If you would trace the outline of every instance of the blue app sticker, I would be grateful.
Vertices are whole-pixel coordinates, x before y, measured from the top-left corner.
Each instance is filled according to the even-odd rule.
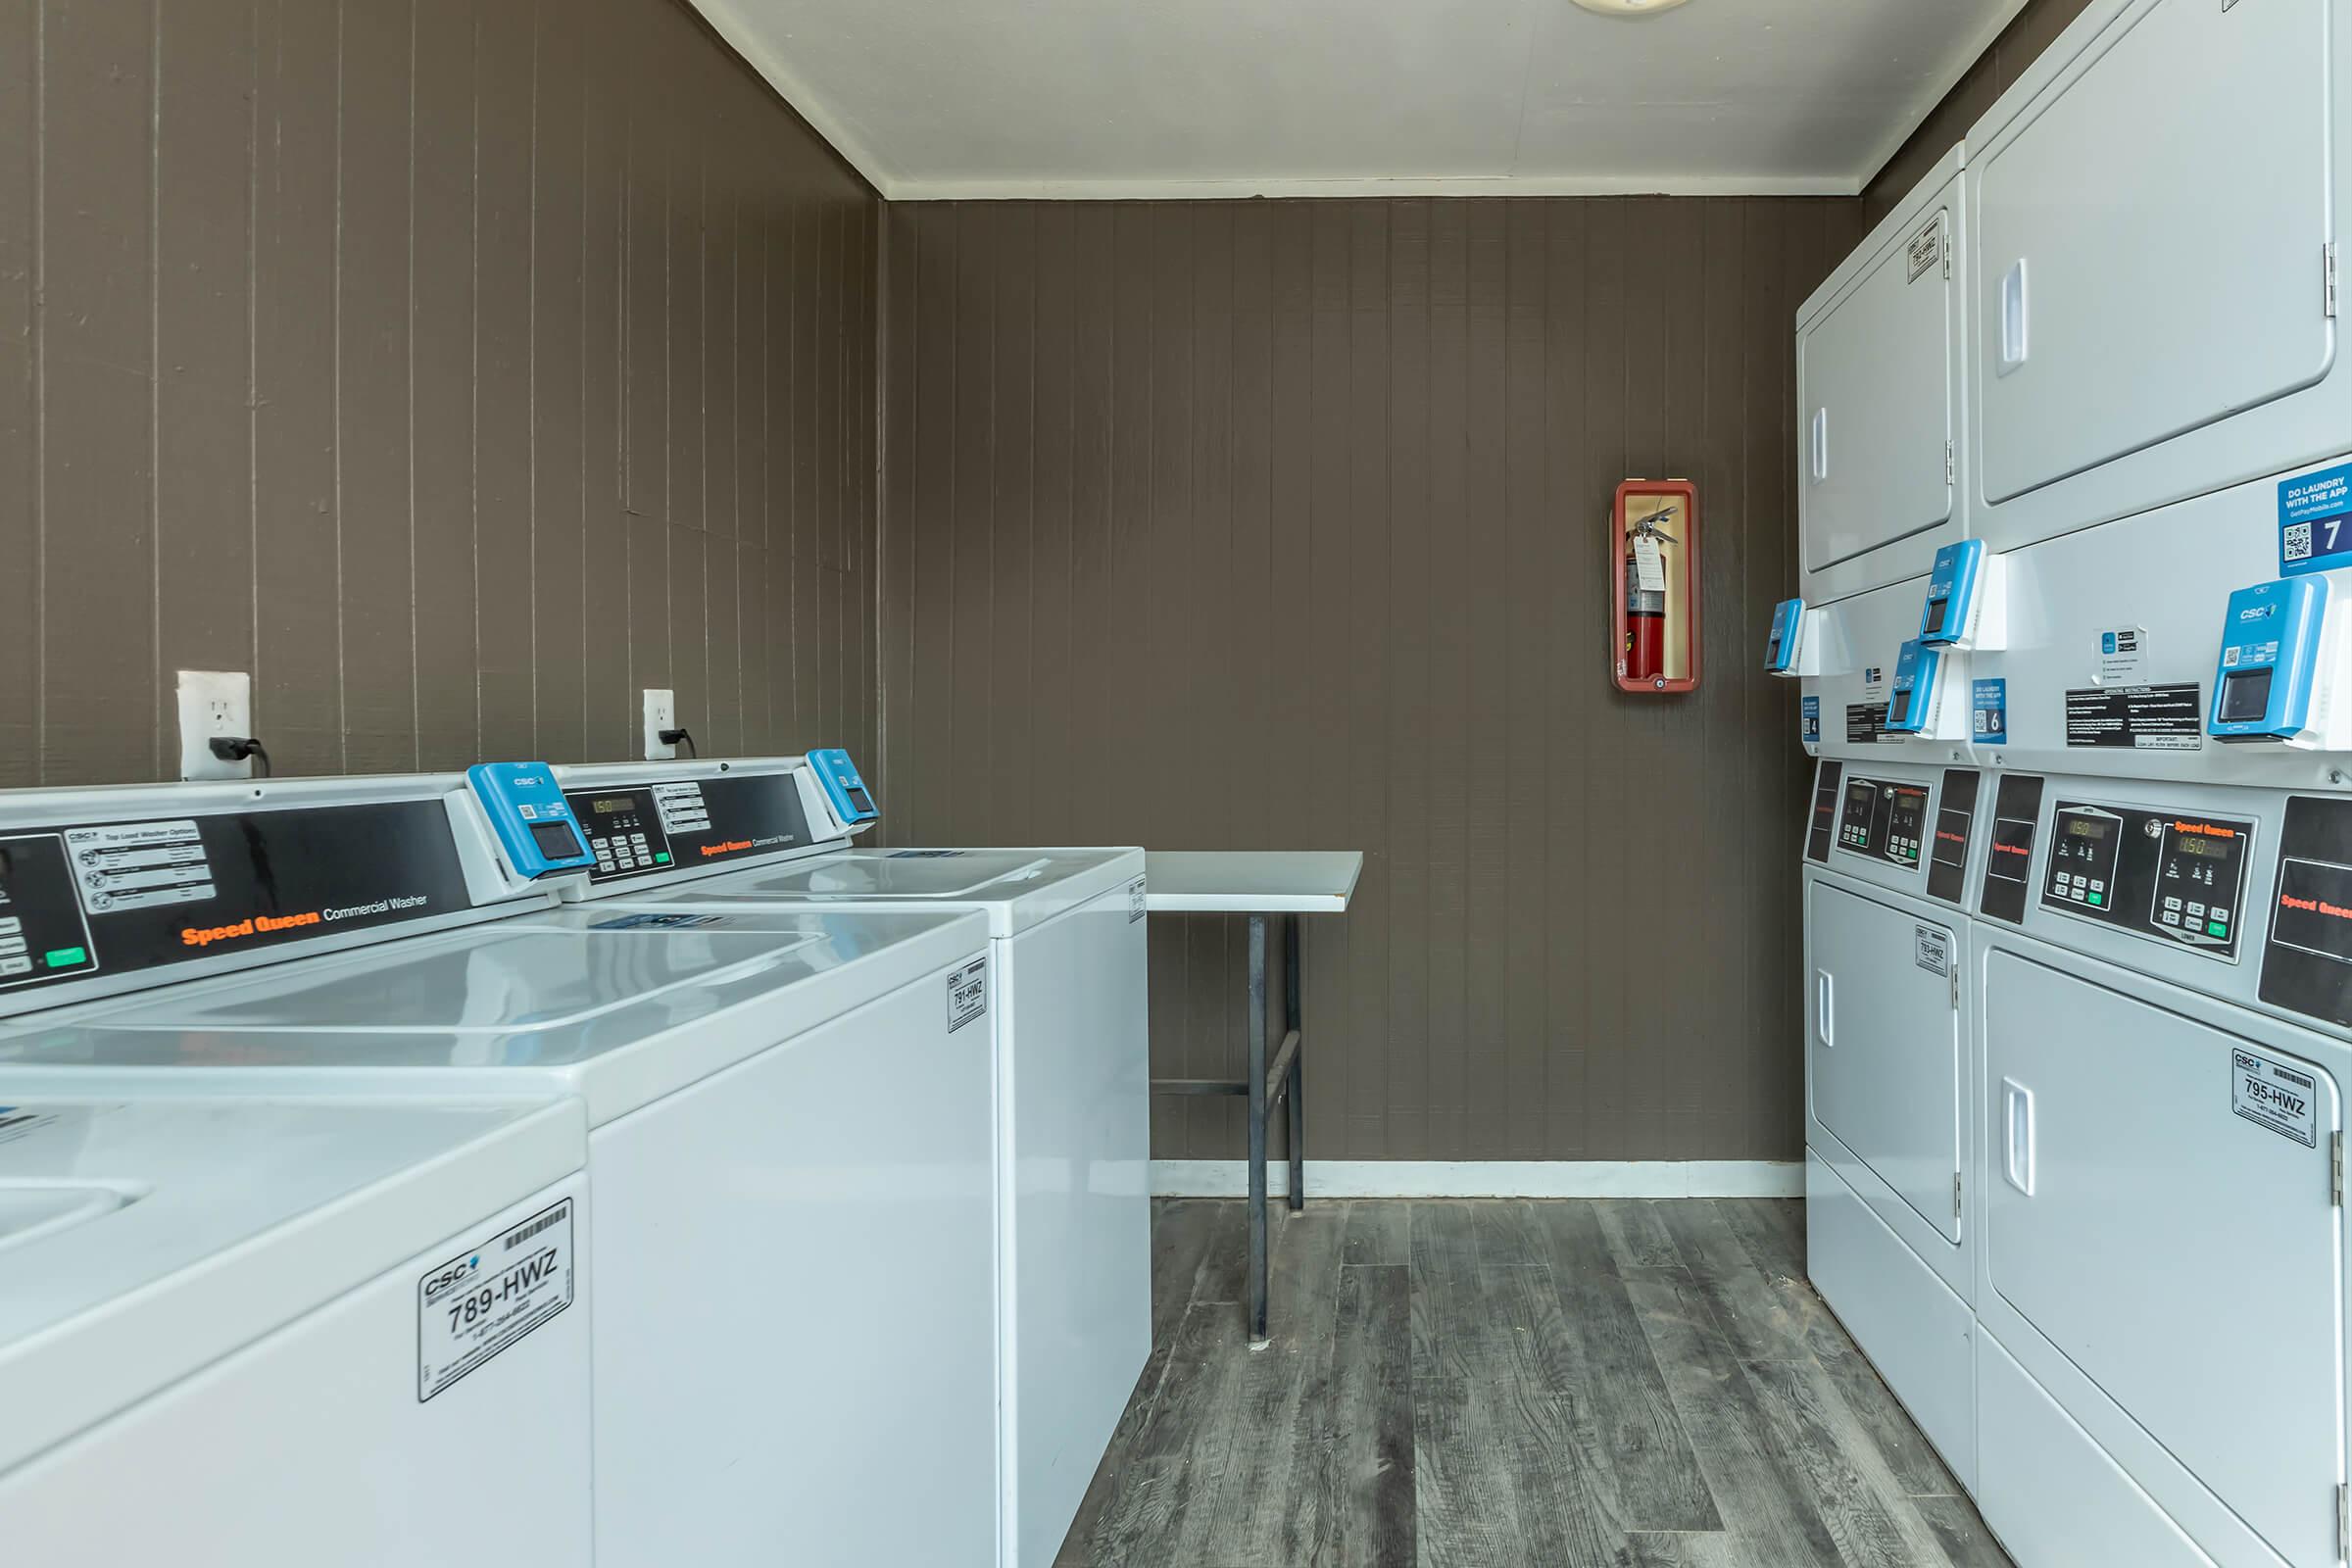
[[[2278,487],[2280,574],[2287,575],[2329,569],[2352,563],[2352,465],[2342,465],[2280,481]]]
[[[1972,737],[1977,742],[1988,744],[2005,744],[2008,738],[2006,727],[2006,678],[1977,679],[1972,684]],[[2112,650],[2112,633],[2107,641]]]
[[[1801,739],[1804,744],[1818,744],[1820,737],[1820,700],[1818,696],[1804,696],[1801,701]]]

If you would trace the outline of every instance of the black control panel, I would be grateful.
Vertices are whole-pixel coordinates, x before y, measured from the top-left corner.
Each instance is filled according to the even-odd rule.
[[[813,842],[799,791],[789,774],[753,774],[619,786],[602,790],[570,790],[565,795],[597,859],[590,881],[600,884],[667,871],[678,866],[710,864],[806,846]]]
[[[1845,781],[1837,836],[1838,848],[1908,869],[1918,868],[1928,831],[1929,787],[1920,784],[1857,777]]]
[[[2032,862],[2044,785],[2043,778],[2028,775],[2005,775],[1998,785],[1989,836],[1985,872],[1979,906],[1983,914],[2018,925],[2023,923],[2027,906]]]
[[[1834,760],[1822,760],[1818,764],[1816,785],[1809,811],[1806,856],[1816,863],[1827,863],[1831,846],[1835,838],[1842,773],[1842,763]]]
[[[1981,788],[1981,776],[1975,769],[1951,768],[1944,771],[1932,845],[1928,880],[1929,896],[1958,904],[1964,898],[1966,868],[1973,836],[1975,814]]]
[[[2241,896],[2254,824],[2232,819],[2181,816],[2122,806],[2060,801],[2052,815],[2050,852],[2039,895],[2043,906],[2235,961]]]
[[[2278,870],[2259,990],[2263,1002],[2337,1026],[2352,1025],[2352,799],[2289,796],[2281,828]]]
[[[345,932],[446,915],[471,906],[445,808],[438,800],[235,812],[172,819],[102,822],[0,833],[0,992],[103,973],[130,972]]]

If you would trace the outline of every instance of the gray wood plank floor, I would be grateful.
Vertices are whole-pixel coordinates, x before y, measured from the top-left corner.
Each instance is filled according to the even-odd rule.
[[[1322,1201],[1287,1218],[1276,1203],[1271,1346],[1251,1353],[1244,1333],[1246,1213],[1240,1202],[1182,1200],[1156,1204],[1153,1241],[1154,1348],[1058,1561],[1069,1568],[1999,1568],[2006,1559],[1942,1464],[1805,1281],[1802,1204],[1791,1200]]]

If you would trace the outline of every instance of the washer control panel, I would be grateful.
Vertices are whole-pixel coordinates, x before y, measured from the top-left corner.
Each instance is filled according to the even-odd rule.
[[[2040,902],[2043,907],[2236,961],[2239,914],[2253,823],[2231,819],[2192,818],[2120,806],[2062,801],[2055,808]]]

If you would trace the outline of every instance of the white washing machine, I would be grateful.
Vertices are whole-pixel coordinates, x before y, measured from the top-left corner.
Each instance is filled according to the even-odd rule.
[[[849,841],[875,808],[846,758],[835,752],[799,759],[556,769],[599,861],[586,890],[595,898],[650,914],[978,910],[987,917],[995,996],[988,1022],[994,1056],[1002,1561],[1016,1568],[1046,1568],[1056,1554],[1150,1352],[1149,1068],[1144,857],[1140,849],[864,849]]]
[[[166,1562],[190,1568],[331,1568],[442,1559],[456,1543],[492,1560],[584,1567],[590,1560],[590,1229],[584,1118],[577,1102],[427,1105],[270,1101],[17,1098],[0,1088],[0,1477],[7,1561],[27,1568]]]
[[[1973,1271],[1975,1216],[1971,1040],[1960,974],[1967,943],[1964,902],[1980,858],[1982,775],[1972,767],[1932,768],[1895,760],[1829,759],[1819,764],[1802,872],[1805,905],[1808,1269],[1816,1287],[1965,1485],[1975,1469]]]
[[[993,1199],[988,923],[976,913],[761,912],[664,915],[551,906],[545,885],[515,881],[534,841],[589,862],[550,784],[528,816],[501,823],[456,779],[58,793],[0,800],[0,869],[34,970],[1,987],[0,1078],[29,1093],[362,1096],[380,1101],[566,1092],[585,1102],[593,1193],[595,1549],[599,1563],[988,1564],[996,1559]],[[175,984],[171,979],[270,957],[281,961]],[[923,1477],[922,1506],[906,1506],[906,1475]],[[139,995],[74,999],[145,982]]]
[[[2002,905],[1988,892],[1970,965],[1980,1001],[1985,1215],[1979,1256],[1981,1511],[2022,1564],[2120,1561],[2147,1565],[2333,1565],[2344,1553],[2347,1398],[2341,1144],[2343,1089],[2352,1054],[2352,799],[2101,776],[2007,776],[2004,803],[2035,797],[2027,876]]]

